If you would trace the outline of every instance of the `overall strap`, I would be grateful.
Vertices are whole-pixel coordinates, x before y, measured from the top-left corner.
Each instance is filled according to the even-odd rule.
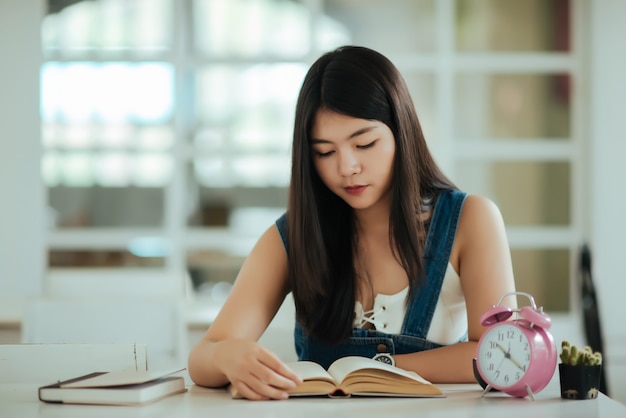
[[[286,251],[288,251],[287,244],[288,244],[287,231],[287,212],[284,212],[275,222],[275,224],[277,228],[282,241]]]
[[[439,297],[454,240],[461,211],[467,193],[454,190],[441,191],[437,198],[430,225],[425,246],[424,262],[425,266],[425,278],[414,292],[412,298],[408,301],[406,313],[403,323],[401,334],[414,336],[422,338],[426,338]]]

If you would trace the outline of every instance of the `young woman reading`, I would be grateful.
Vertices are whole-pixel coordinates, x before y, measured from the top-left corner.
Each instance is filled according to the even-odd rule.
[[[288,293],[292,292],[296,310],[295,343],[299,360],[313,360],[325,366],[346,355],[379,356],[401,368],[414,371],[432,382],[475,382],[471,362],[482,331],[480,316],[504,294],[515,291],[510,252],[501,215],[494,203],[484,197],[463,193],[440,171],[428,149],[408,88],[396,67],[385,56],[364,47],[345,46],[323,55],[312,65],[303,82],[296,108],[288,207],[286,213],[265,231],[243,264],[228,299],[201,341],[193,348],[189,358],[189,374],[196,384],[215,388],[231,383],[248,399],[284,399],[300,379],[278,357],[257,342]],[[515,307],[514,297],[505,304]]]

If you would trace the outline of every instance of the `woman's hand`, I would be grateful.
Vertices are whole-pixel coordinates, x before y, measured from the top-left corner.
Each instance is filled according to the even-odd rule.
[[[252,400],[277,399],[287,399],[289,395],[287,391],[296,387],[302,380],[292,371],[274,354],[256,342],[245,340],[226,340],[219,342],[220,346],[216,353],[217,364],[221,365],[221,371],[241,395]]]

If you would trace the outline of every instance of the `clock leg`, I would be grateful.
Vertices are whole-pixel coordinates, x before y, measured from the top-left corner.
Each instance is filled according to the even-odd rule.
[[[528,394],[532,401],[534,401],[535,400],[534,395],[529,385],[526,385],[526,389]]]
[[[481,397],[484,397],[492,388],[488,383],[487,385],[484,389],[481,395]]]

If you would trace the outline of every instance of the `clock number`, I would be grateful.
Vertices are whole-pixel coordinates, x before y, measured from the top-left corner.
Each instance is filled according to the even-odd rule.
[[[507,338],[509,339],[513,339],[515,335],[515,332],[512,330],[507,330]],[[521,336],[520,337],[521,339]]]

